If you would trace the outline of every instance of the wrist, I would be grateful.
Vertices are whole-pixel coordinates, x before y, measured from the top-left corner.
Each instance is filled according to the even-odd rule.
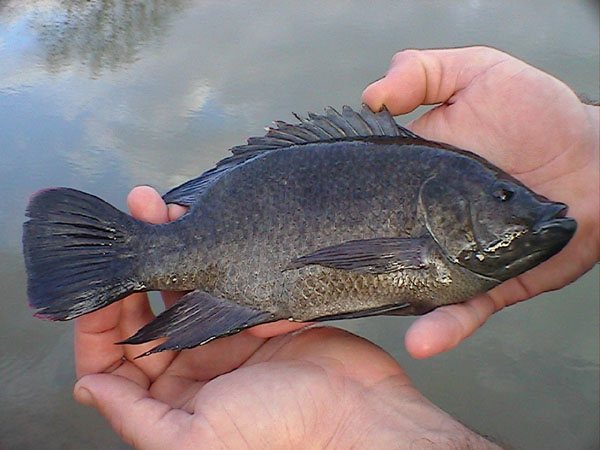
[[[330,441],[335,448],[418,449],[482,449],[499,450],[498,446],[472,431],[435,406],[410,385],[403,384],[393,387],[389,381],[384,382],[389,386],[375,386],[368,391],[355,409],[341,425],[336,428],[336,434]]]
[[[595,200],[597,205],[598,201],[597,195],[600,190],[600,106],[584,103],[584,107],[588,118],[589,126],[589,138],[587,139],[588,153],[591,157],[592,162],[588,168],[590,175],[589,177],[591,190],[596,197]],[[600,215],[597,210],[598,206],[596,206],[596,212],[593,216],[593,223],[591,229],[593,234],[590,241],[592,244],[591,248],[595,250],[595,262],[600,261]]]

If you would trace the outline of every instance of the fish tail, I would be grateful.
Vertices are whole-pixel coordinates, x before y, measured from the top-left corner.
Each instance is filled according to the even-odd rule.
[[[150,226],[122,212],[95,196],[69,188],[55,188],[39,192],[31,198],[25,214],[30,218],[23,226],[23,248],[28,281],[27,293],[31,307],[39,309],[35,316],[50,320],[69,320],[108,305],[134,292],[145,290],[144,283],[136,279],[136,268],[139,264],[139,237]]]

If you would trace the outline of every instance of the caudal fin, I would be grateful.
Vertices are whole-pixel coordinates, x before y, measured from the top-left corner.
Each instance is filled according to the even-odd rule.
[[[68,320],[104,307],[145,286],[135,278],[136,256],[135,243],[136,235],[143,231],[143,223],[120,211],[97,197],[70,188],[55,188],[40,192],[31,199],[26,212],[30,219],[23,225],[23,248],[28,280],[28,294],[30,306],[39,309],[36,316],[50,320]]]

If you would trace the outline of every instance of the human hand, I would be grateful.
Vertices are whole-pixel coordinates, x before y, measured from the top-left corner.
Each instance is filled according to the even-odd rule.
[[[409,129],[427,139],[444,142],[476,152],[549,199],[566,203],[569,207],[569,215],[577,220],[578,228],[574,237],[564,250],[546,262],[484,294],[460,304],[441,307],[418,319],[406,333],[406,347],[414,357],[424,358],[452,348],[481,326],[491,314],[507,306],[547,291],[561,288],[585,273],[600,259],[599,160],[599,108],[585,104],[561,81],[505,53],[486,47],[418,51],[408,50],[396,54],[385,77],[369,85],[363,93],[363,101],[376,111],[384,105],[395,115],[409,112],[421,105],[441,104],[407,125]]]
[[[443,448],[496,448],[492,444],[470,431],[433,405],[414,388],[398,364],[385,352],[371,343],[341,330],[330,328],[317,328],[269,339],[258,337],[246,331],[183,352],[163,352],[135,360],[137,356],[156,344],[130,345],[114,345],[154,318],[146,294],[134,294],[121,301],[77,319],[75,339],[76,370],[79,380],[74,389],[75,399],[98,409],[124,440],[138,448],[151,449],[207,448],[258,448],[262,449],[311,448],[430,448],[436,444]],[[153,223],[172,221],[184,211],[181,207],[165,205],[155,191],[145,186],[133,190],[128,199],[130,209],[135,217]],[[176,294],[168,292],[164,302],[169,305],[177,298]]]

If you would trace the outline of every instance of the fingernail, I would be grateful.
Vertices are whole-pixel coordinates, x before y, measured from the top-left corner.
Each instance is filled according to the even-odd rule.
[[[382,76],[376,79],[369,83],[369,85],[373,84],[385,78],[385,75]]]
[[[95,402],[94,398],[91,392],[91,391],[86,388],[82,387],[78,387],[75,393],[75,398],[78,402],[83,404],[87,406],[94,406]]]
[[[363,93],[363,94],[377,83],[385,78],[385,76],[383,76],[371,82],[364,88]]]

